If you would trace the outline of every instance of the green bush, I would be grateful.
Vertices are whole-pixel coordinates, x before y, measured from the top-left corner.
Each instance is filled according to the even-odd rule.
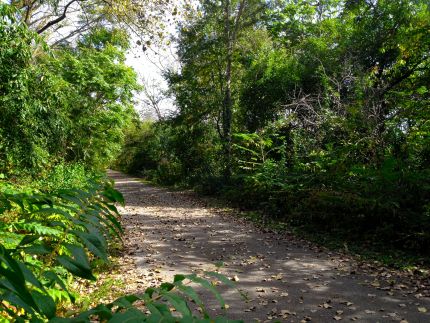
[[[97,28],[83,36],[77,38],[73,44],[50,48],[43,38],[31,30],[20,18],[20,13],[8,4],[0,2],[0,173],[10,177],[38,176],[59,163],[82,163],[86,168],[103,169],[115,158],[121,147],[124,135],[124,130],[135,113],[132,105],[134,92],[139,90],[137,83],[137,77],[133,69],[125,65],[125,53],[128,47],[128,37],[124,31],[110,28]]]
[[[58,163],[49,170],[38,176],[36,180],[31,181],[31,186],[38,190],[51,192],[60,189],[75,188],[84,189],[88,184],[88,179],[97,180],[103,178],[105,175],[100,172],[89,169],[82,163]]]
[[[219,176],[221,167],[218,153],[220,146],[213,133],[207,126],[197,126],[190,129],[186,127],[176,127],[174,122],[161,122],[157,123],[136,121],[133,127],[128,130],[124,146],[113,167],[126,172],[142,176],[159,183],[169,185],[197,185],[205,179]]]
[[[58,305],[67,302],[74,302],[76,296],[69,289],[69,283],[76,277],[91,280],[97,279],[93,273],[93,265],[101,261],[108,262],[108,241],[121,238],[122,229],[119,220],[119,215],[114,203],[125,203],[122,195],[107,182],[100,184],[93,182],[88,184],[86,189],[62,189],[45,194],[30,192],[18,191],[11,185],[3,184],[0,196],[0,215],[2,219],[0,226],[0,311],[1,321],[32,322],[90,322],[97,318],[102,321],[113,322],[122,322],[126,320],[133,320],[141,322],[151,322],[163,320],[163,322],[213,322],[195,290],[188,284],[195,283],[212,292],[224,309],[225,305],[220,294],[208,280],[196,275],[176,275],[173,283],[163,283],[159,288],[148,288],[142,295],[130,295],[124,296],[109,304],[101,304],[92,309],[68,318],[57,317]],[[228,279],[215,272],[207,272],[207,276],[232,285]],[[191,301],[201,310],[195,315],[189,305]],[[138,301],[143,302],[144,310],[139,310],[133,304]],[[224,317],[218,317],[216,322],[229,322]],[[174,314],[170,308],[176,309]]]

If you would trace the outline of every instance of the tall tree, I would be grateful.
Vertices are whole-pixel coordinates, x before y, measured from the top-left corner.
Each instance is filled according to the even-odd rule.
[[[237,45],[245,38],[254,33],[258,33],[259,28],[257,24],[264,12],[265,2],[258,0],[229,0],[215,1],[207,0],[202,2],[194,19],[188,21],[182,26],[179,41],[179,57],[182,65],[179,73],[170,73],[169,78],[172,88],[176,95],[182,118],[191,112],[200,119],[210,116],[214,119],[223,146],[224,170],[225,179],[229,179],[231,175],[231,139],[234,111],[234,107],[237,100],[237,90],[234,94],[233,85],[241,72],[241,55],[255,45],[252,41],[247,44],[242,44],[240,49]]]

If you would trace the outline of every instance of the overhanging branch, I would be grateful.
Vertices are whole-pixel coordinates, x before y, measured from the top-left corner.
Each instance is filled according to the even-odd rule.
[[[37,31],[38,35],[42,33],[54,25],[62,21],[66,18],[69,7],[74,3],[78,1],[79,0],[72,0],[66,4],[63,11],[62,15],[53,20],[52,20],[49,22],[44,26],[38,30]]]

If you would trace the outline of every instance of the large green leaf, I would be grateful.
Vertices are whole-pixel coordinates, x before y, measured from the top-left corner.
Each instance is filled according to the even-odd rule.
[[[100,235],[100,233],[90,233],[74,230],[76,231],[71,231],[71,233],[76,235],[83,243],[88,249],[91,252],[98,257],[106,261],[108,260],[107,248],[106,244],[105,244],[103,236]]]
[[[128,309],[124,312],[115,313],[112,317],[108,322],[113,323],[130,323],[145,322],[146,320],[146,315],[140,311],[134,308],[129,308],[131,309]]]
[[[116,190],[111,187],[106,187],[102,194],[108,199],[113,202],[116,202],[121,204],[122,205],[126,204],[123,196],[120,192]]]
[[[207,280],[200,277],[195,274],[191,274],[186,276],[188,279],[194,282],[199,284],[206,289],[212,293],[216,298],[220,304],[223,309],[225,308],[225,302],[221,295],[215,287],[208,281]]]
[[[37,291],[32,291],[31,294],[41,314],[45,315],[48,318],[52,318],[55,316],[56,312],[56,305],[52,298],[46,294],[41,293]]]
[[[161,290],[161,295],[179,312],[184,316],[191,316],[192,314],[190,309],[185,299],[179,296],[174,293]]]
[[[89,261],[84,249],[82,247],[68,244],[66,247],[71,253],[74,258],[72,258],[66,255],[61,255],[56,258],[59,263],[63,266],[70,272],[75,275],[79,277],[91,280],[95,280],[97,279],[93,276]]]

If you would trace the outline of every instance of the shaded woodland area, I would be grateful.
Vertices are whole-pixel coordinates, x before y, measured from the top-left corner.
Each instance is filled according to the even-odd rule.
[[[81,288],[114,267],[124,232],[117,207],[126,201],[105,173],[108,167],[141,176],[159,184],[193,188],[199,193],[223,197],[250,214],[265,225],[293,231],[361,255],[376,252],[376,258],[401,267],[424,268],[429,264],[430,246],[430,4],[424,0],[273,0],[172,1],[130,0],[32,0],[0,2],[0,322],[122,322],[129,319],[138,322],[214,322],[191,284],[198,285],[212,293],[224,309],[226,305],[215,287],[220,283],[233,287],[233,282],[216,271],[197,275],[176,275],[172,283],[165,282],[134,295],[123,295],[112,303],[87,298]],[[163,72],[170,88],[165,95],[175,102],[176,112],[167,115],[151,100],[159,120],[141,120],[136,109],[136,97],[143,88],[136,72],[125,61],[132,47],[145,50],[174,44],[179,65]],[[176,34],[169,34],[168,24],[176,24]],[[223,314],[215,322],[228,322]]]
[[[399,250],[428,259],[430,250],[429,181],[430,150],[429,139],[429,78],[430,20],[428,4],[424,1],[285,1],[270,3],[249,0],[233,2],[203,1],[201,11],[181,26],[177,41],[180,67],[165,73],[178,108],[177,113],[156,122],[137,122],[127,135],[125,146],[117,164],[120,169],[147,177],[164,184],[192,186],[204,193],[222,195],[242,207],[262,210],[268,217],[325,237],[329,235],[338,242],[357,245],[364,249]]]

